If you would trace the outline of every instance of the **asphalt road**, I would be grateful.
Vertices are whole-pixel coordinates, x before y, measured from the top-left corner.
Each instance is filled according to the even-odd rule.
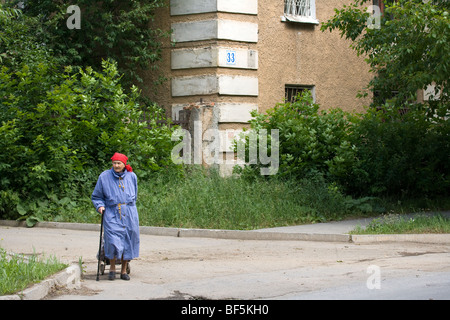
[[[98,231],[89,231],[42,228],[21,228],[0,226],[0,246],[15,253],[53,255],[67,262],[83,261],[83,275],[80,289],[68,290],[64,288],[52,292],[46,299],[61,300],[104,300],[112,299],[129,300],[178,299],[237,299],[241,300],[342,299],[450,299],[450,255],[448,243],[422,243],[406,242],[358,243],[311,241],[235,240],[207,238],[184,238],[169,236],[141,235],[141,248],[140,257],[130,263],[131,281],[116,280],[108,282],[106,273],[96,282],[97,261],[96,257],[99,235]]]

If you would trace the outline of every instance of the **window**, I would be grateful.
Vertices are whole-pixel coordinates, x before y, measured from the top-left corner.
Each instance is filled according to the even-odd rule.
[[[313,97],[313,101],[315,102],[315,88],[314,86],[294,85],[285,85],[285,101],[288,102],[293,103],[297,100],[297,96],[303,92],[303,91],[307,90],[311,91],[311,93]]]
[[[284,16],[282,17],[282,21],[288,21],[304,23],[319,24],[319,22],[316,18],[315,0],[285,0],[284,11]]]
[[[386,104],[389,101],[387,100],[391,100],[397,97],[399,93],[399,91],[397,90],[391,90],[387,92],[383,92],[379,90],[374,90],[373,93],[373,103],[377,106]]]

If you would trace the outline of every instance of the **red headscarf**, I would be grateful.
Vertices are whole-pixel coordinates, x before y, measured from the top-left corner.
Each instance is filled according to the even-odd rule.
[[[129,158],[125,155],[120,153],[115,153],[111,158],[112,161],[120,161],[125,164],[125,167],[128,172],[132,172],[133,171],[131,166],[126,164],[128,159]]]

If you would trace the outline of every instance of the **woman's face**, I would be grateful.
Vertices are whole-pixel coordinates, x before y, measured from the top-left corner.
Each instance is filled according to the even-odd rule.
[[[118,173],[122,172],[125,168],[125,164],[123,162],[119,161],[113,161],[112,163],[114,171]]]

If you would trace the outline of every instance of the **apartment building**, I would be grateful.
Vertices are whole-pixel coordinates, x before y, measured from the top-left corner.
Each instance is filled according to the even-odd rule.
[[[351,43],[340,37],[339,32],[322,32],[319,24],[334,16],[334,8],[340,8],[345,4],[351,4],[352,0],[170,0],[170,6],[160,11],[156,23],[163,28],[172,30],[171,41],[165,45],[160,70],[168,79],[159,89],[157,93],[143,91],[166,108],[173,118],[177,119],[179,111],[192,106],[202,107],[207,106],[212,113],[205,122],[222,131],[242,128],[249,122],[251,110],[265,111],[286,99],[291,99],[299,91],[307,89],[312,91],[315,100],[323,108],[338,107],[348,111],[362,111],[363,106],[370,104],[370,97],[364,100],[356,97],[358,92],[366,86],[371,77],[368,65],[349,47]]]

